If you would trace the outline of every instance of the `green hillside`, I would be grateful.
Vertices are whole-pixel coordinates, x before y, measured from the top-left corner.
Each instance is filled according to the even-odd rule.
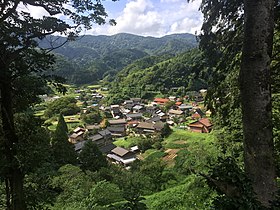
[[[207,87],[207,83],[204,79],[207,72],[203,64],[203,58],[201,53],[198,49],[194,49],[185,53],[184,53],[171,58],[166,56],[150,57],[139,60],[126,67],[118,73],[114,81],[110,85],[109,103],[117,103],[122,100],[132,97],[142,97],[146,98],[153,97],[153,93],[159,92],[165,94],[173,90],[177,92],[179,95],[183,94],[187,91],[196,91]]]
[[[189,34],[177,34],[165,36],[160,38],[150,37],[145,37],[123,33],[111,36],[93,36],[87,35],[79,38],[74,42],[68,42],[61,47],[53,51],[57,54],[57,63],[55,69],[55,74],[66,78],[68,83],[83,84],[94,83],[109,75],[111,79],[119,71],[136,60],[149,56],[157,55],[157,56],[169,54],[173,56],[186,51],[197,46],[196,36]],[[39,44],[43,47],[58,46],[66,41],[65,37],[51,37],[44,40]]]

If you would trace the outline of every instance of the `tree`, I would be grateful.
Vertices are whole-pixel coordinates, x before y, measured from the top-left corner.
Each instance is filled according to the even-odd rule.
[[[81,164],[80,168],[84,171],[88,170],[92,171],[96,171],[103,167],[106,167],[108,164],[106,159],[101,152],[98,147],[95,143],[89,140],[89,141],[86,142],[82,150],[79,155],[79,160]]]
[[[11,200],[7,200],[7,209],[26,209],[23,191],[23,183],[24,177],[17,159],[17,151],[16,146],[18,143],[18,138],[15,132],[14,119],[14,84],[17,79],[31,75],[35,75],[40,78],[44,70],[49,70],[54,62],[54,56],[49,54],[50,50],[56,47],[52,41],[47,49],[43,49],[38,46],[38,40],[42,40],[47,36],[55,33],[59,33],[67,36],[67,41],[72,40],[84,29],[90,29],[93,23],[104,24],[107,15],[103,6],[99,0],[95,1],[60,0],[44,1],[16,0],[14,1],[2,1],[0,9],[0,25],[1,29],[0,36],[0,70],[1,68],[0,82],[1,102],[0,106],[1,112],[2,128],[4,133],[5,157],[10,164],[7,169],[9,172],[5,178],[7,183],[6,188],[7,194],[11,195]],[[48,14],[41,18],[33,18],[29,11],[22,11],[19,7],[23,5],[27,7],[32,6],[39,8],[43,8]],[[68,17],[64,20],[59,20],[56,15],[64,15]],[[115,22],[111,20],[110,23],[114,24]]]
[[[161,131],[161,136],[163,137],[167,137],[172,133],[172,129],[170,127],[167,123],[165,123],[162,130]]]
[[[81,114],[81,117],[84,122],[88,124],[100,123],[102,119],[102,117],[99,110],[95,109],[91,110],[89,113]]]
[[[216,117],[221,120],[220,125],[227,126],[229,131],[234,131],[231,137],[236,142],[242,139],[243,135],[244,157],[245,170],[252,182],[253,189],[258,200],[267,207],[271,204],[268,202],[273,200],[276,189],[275,178],[276,178],[274,162],[272,132],[271,107],[271,88],[270,67],[272,54],[274,20],[273,16],[275,8],[279,10],[279,6],[273,0],[265,1],[240,0],[236,1],[222,1],[204,0],[201,8],[204,15],[205,19],[202,29],[201,41],[200,45],[204,51],[209,65],[214,67],[211,73],[211,85],[207,95],[208,107],[212,108]],[[236,116],[240,116],[240,104],[242,104],[242,109],[243,133],[238,131],[238,129],[242,130],[240,126],[240,121]],[[226,118],[218,117],[220,116],[227,116]],[[280,21],[276,17],[275,20]]]
[[[90,192],[89,196],[85,199],[85,203],[88,209],[99,209],[96,207],[104,207],[104,209],[108,209],[109,206],[116,202],[123,200],[123,199],[121,195],[122,193],[117,185],[109,182],[107,181],[99,181],[101,182],[97,182],[95,186],[90,190]]]
[[[242,107],[244,142],[244,153],[245,169],[252,182],[254,190],[258,199],[264,206],[269,207],[275,198],[275,194],[277,190],[276,183],[276,176],[274,160],[274,154],[272,132],[272,112],[270,67],[273,44],[274,20],[274,0],[259,1],[249,0],[245,0],[245,5],[244,9],[245,17],[245,25],[240,76],[240,86]]]
[[[50,103],[44,113],[45,116],[47,117],[51,117],[55,115],[55,114],[59,114],[61,113],[65,115],[73,115],[77,114],[80,110],[80,108],[76,105],[77,101],[75,98],[71,97],[64,97],[57,99]]]
[[[67,134],[68,129],[63,116],[64,115],[60,114],[57,126],[52,138],[51,144],[52,148],[52,152],[55,164],[56,162],[58,166],[59,167],[66,164],[75,164],[77,159],[77,155],[74,149],[74,145],[69,142],[68,139],[68,132]]]

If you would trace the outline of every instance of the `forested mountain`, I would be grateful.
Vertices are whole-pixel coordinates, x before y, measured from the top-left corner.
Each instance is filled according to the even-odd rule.
[[[171,90],[175,89],[178,93],[184,95],[186,91],[196,91],[207,87],[207,82],[204,78],[208,78],[209,70],[205,67],[202,53],[197,49],[193,49],[191,50],[173,57],[163,56],[152,56],[145,58],[136,61],[119,72],[116,76],[114,81],[110,85],[109,103],[117,103],[121,100],[133,97],[140,97],[149,98],[152,92],[158,91],[162,93],[167,93]]]
[[[166,54],[171,55],[175,55],[186,51],[197,46],[197,41],[195,36],[190,34],[178,34],[168,35],[160,38],[150,37],[145,37],[129,34],[122,33],[111,36],[99,35],[101,36],[93,36],[87,35],[79,38],[74,42],[68,42],[61,47],[54,50],[58,57],[57,61],[55,74],[65,77],[70,83],[82,84],[93,83],[108,75],[112,76],[129,64],[136,60],[147,56],[156,55],[162,55]],[[43,47],[47,48],[51,45],[56,46],[64,42],[67,38],[51,36],[43,40],[40,44]]]

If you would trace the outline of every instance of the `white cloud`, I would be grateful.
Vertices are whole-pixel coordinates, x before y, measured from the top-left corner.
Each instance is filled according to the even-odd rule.
[[[180,5],[178,4],[172,6],[177,8],[177,12],[172,12],[171,12],[167,10],[164,12],[169,13],[169,19],[167,19],[168,23],[166,23],[166,27],[168,28],[166,33],[168,34],[177,33],[194,33],[198,32],[199,34],[202,23],[203,20],[201,12],[198,11],[201,1],[198,0],[193,2],[188,3],[184,2],[180,2]],[[175,11],[175,9],[172,9],[172,11]]]
[[[160,35],[160,34],[163,29],[162,27],[163,23],[162,19],[160,15],[156,10],[155,12],[154,6],[151,1],[147,0],[135,0],[127,3],[124,9],[122,14],[118,17],[116,18],[117,24],[116,26],[112,27],[110,27],[108,31],[111,35],[112,34],[123,32],[131,33],[135,34],[148,35],[152,34],[156,35]]]
[[[199,32],[203,20],[202,15],[198,10],[202,0],[197,0],[189,3],[185,0],[127,0],[126,4],[122,4],[123,9],[119,8],[117,13],[112,13],[112,11],[108,10],[109,18],[115,17],[117,24],[116,26],[111,26],[107,24],[101,26],[95,25],[92,29],[85,32],[87,34],[93,34],[95,35],[104,34],[129,33],[147,36],[162,36],[173,33],[192,33]],[[33,17],[38,18],[43,16],[48,14],[44,9],[36,7],[29,7],[27,8],[22,5],[23,9],[29,11]],[[114,2],[114,6],[118,6],[118,2]],[[56,16],[65,20],[66,17]]]
[[[48,15],[48,13],[45,9],[41,7],[31,6],[26,6],[21,3],[20,3],[18,7],[18,11],[21,11],[29,13],[33,16],[31,17],[38,18],[42,18],[44,16]]]
[[[198,0],[189,3],[185,0],[160,0],[160,3],[156,4],[153,0],[154,5],[148,0],[134,0],[127,3],[125,8],[120,16],[116,18],[117,26],[111,27],[108,31],[108,33],[112,34],[121,32],[125,32],[138,34],[142,35],[161,36],[173,33],[195,33],[200,31],[201,26],[203,18],[201,12],[198,11],[202,0]]]

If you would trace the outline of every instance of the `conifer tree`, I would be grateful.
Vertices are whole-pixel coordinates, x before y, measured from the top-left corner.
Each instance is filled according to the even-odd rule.
[[[60,166],[67,164],[75,164],[76,162],[77,156],[74,149],[74,145],[71,144],[68,140],[68,129],[63,116],[64,115],[60,114],[57,126],[52,138],[52,143],[51,141],[52,147],[52,151],[55,164],[56,163]]]
[[[108,163],[107,162],[106,158],[104,157],[102,153],[99,149],[97,145],[91,141],[87,141],[80,154],[79,155],[79,160],[81,164],[81,166],[80,166],[83,171],[88,170],[92,171],[96,171],[103,167],[106,167]]]

